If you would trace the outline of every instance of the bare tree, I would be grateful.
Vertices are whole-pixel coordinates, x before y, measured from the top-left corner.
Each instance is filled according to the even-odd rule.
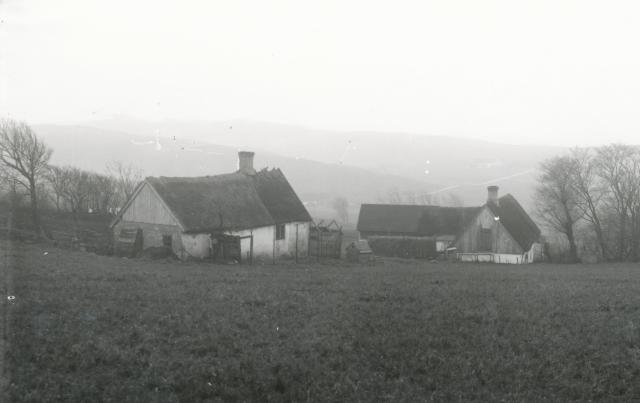
[[[398,204],[402,202],[402,197],[398,189],[396,188],[392,188],[388,190],[386,197],[384,201],[388,203]]]
[[[114,177],[115,177],[120,207],[132,196],[137,186],[143,179],[143,174],[142,170],[130,164],[126,164],[121,161],[113,161],[107,165],[107,171]]]
[[[639,219],[634,211],[640,192],[640,186],[638,182],[640,175],[640,158],[638,148],[621,144],[614,144],[598,148],[596,159],[598,170],[606,185],[608,209],[615,213],[617,224],[615,228],[617,235],[617,260],[624,261],[631,252],[638,257],[638,225],[633,221]]]
[[[577,204],[577,197],[572,185],[572,172],[575,168],[571,156],[559,156],[544,161],[541,165],[541,171],[534,197],[537,212],[540,219],[552,229],[566,236],[569,244],[569,258],[571,262],[578,262],[575,230],[575,226],[582,216],[582,212]]]
[[[114,177],[110,176],[101,175],[99,178],[100,187],[101,191],[101,211],[107,213],[111,213],[115,212],[119,205],[118,204],[119,202],[117,196],[117,181]]]
[[[572,150],[570,155],[573,161],[572,178],[573,188],[577,197],[576,201],[577,207],[581,210],[583,217],[589,224],[595,233],[601,259],[608,260],[609,253],[603,229],[602,209],[606,188],[605,184],[599,175],[595,155],[591,150],[577,148]]]
[[[62,167],[67,177],[67,184],[64,189],[63,192],[64,197],[70,207],[71,211],[77,219],[77,214],[86,208],[86,204],[91,194],[90,174],[76,167]]]
[[[440,205],[441,203],[441,199],[438,194],[430,193],[423,193],[417,196],[419,204],[426,205]]]
[[[27,194],[26,190],[14,180],[10,176],[6,175],[6,171],[0,168],[0,184],[5,192],[5,196],[12,210],[18,206],[22,205]]]
[[[348,212],[348,208],[349,204],[347,199],[343,197],[338,197],[333,200],[332,205],[342,223],[348,223],[349,216]]]
[[[117,207],[118,200],[117,191],[117,180],[113,177],[95,173],[91,173],[89,176],[89,200],[91,209],[98,212],[107,213],[111,211]]]
[[[38,183],[45,172],[53,150],[38,139],[36,135],[26,123],[12,120],[0,120],[0,165],[5,177],[10,177],[13,181],[26,189],[29,195],[31,206],[31,211],[33,223],[38,235],[42,234],[42,226],[38,208]]]
[[[634,146],[628,146],[631,150],[629,154],[629,158],[625,161],[624,165],[626,188],[626,202],[629,212],[630,234],[629,240],[630,246],[630,253],[632,260],[636,262],[640,260],[640,147]]]
[[[454,207],[464,207],[464,202],[460,195],[456,193],[449,193],[445,199],[444,199],[442,204],[443,206]]]
[[[416,205],[414,204],[429,205],[437,205],[441,202],[439,196],[436,194],[424,192],[420,192],[413,190],[407,190],[401,191],[397,188],[389,188],[385,196],[379,196],[378,201],[382,203],[403,204]]]
[[[68,186],[69,178],[69,170],[61,167],[50,165],[46,174],[46,178],[50,184],[57,213],[62,210],[62,204],[65,199],[65,191]]]

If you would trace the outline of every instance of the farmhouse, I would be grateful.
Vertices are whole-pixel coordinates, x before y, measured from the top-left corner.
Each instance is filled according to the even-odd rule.
[[[256,171],[253,167],[254,152],[239,152],[239,170],[233,173],[214,176],[185,178],[181,177],[149,177],[142,182],[111,224],[115,239],[123,241],[133,232],[139,249],[154,247],[170,247],[179,258],[218,258],[239,260],[273,260],[285,256],[305,256],[308,250],[309,228],[312,219],[280,169]]]
[[[531,262],[541,257],[540,230],[514,197],[508,194],[498,198],[498,186],[488,186],[488,200],[483,206],[473,207],[452,207],[407,205],[365,204],[361,206],[357,228],[362,239],[374,237],[426,238],[435,241],[436,250],[442,252],[453,247],[461,261],[491,261],[509,263],[520,263]]]

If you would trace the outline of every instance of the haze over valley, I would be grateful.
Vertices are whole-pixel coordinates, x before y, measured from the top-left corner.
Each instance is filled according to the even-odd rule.
[[[347,198],[350,206],[350,219],[354,222],[360,203],[387,202],[478,205],[484,202],[486,185],[499,185],[502,192],[513,194],[526,208],[530,207],[538,162],[564,151],[561,147],[500,144],[477,140],[403,133],[325,131],[289,125],[243,120],[213,122],[169,120],[154,122],[126,117],[86,122],[75,125],[35,125],[34,129],[54,150],[52,162],[59,165],[72,165],[102,173],[107,163],[116,160],[132,164],[142,169],[145,176],[193,176],[214,175],[234,171],[237,166],[237,150],[256,151],[255,168],[276,167],[283,169],[294,188],[316,217],[332,218],[331,201],[338,197]]]

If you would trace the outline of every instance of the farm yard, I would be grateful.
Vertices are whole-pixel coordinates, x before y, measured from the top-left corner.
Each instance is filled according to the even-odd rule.
[[[421,261],[390,259],[371,266],[326,263],[249,266],[117,258],[58,249],[39,244],[1,241],[4,286],[17,299],[2,305],[6,336],[5,373],[9,402],[59,401],[168,402],[185,401],[627,401],[640,398],[640,269],[636,264],[596,265],[536,265],[514,266],[429,263]]]

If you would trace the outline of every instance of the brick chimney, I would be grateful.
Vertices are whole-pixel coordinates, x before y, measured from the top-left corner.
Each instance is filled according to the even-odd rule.
[[[248,175],[254,175],[256,172],[253,166],[253,161],[255,153],[247,151],[241,151],[238,153],[238,157],[239,167],[238,172]]]
[[[494,185],[487,187],[488,193],[487,203],[492,203],[496,205],[497,207],[499,204],[498,193],[499,187]]]

